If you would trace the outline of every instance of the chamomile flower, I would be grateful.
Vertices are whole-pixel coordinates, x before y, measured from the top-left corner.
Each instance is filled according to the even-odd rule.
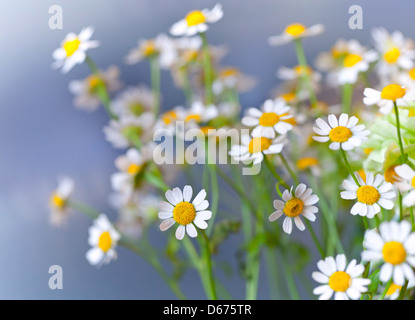
[[[393,221],[380,223],[379,232],[374,229],[366,231],[364,238],[363,245],[365,249],[362,253],[362,260],[375,263],[379,262],[383,263],[380,270],[379,277],[380,281],[385,283],[392,279],[397,286],[402,286],[406,280],[413,280],[415,276],[413,269],[415,266],[415,233],[411,232],[412,225],[404,220],[400,222]]]
[[[353,84],[357,82],[360,73],[368,71],[371,63],[377,60],[378,56],[376,52],[372,50],[366,50],[362,47],[356,47],[357,48],[352,48],[348,54],[344,57],[342,67],[338,72],[337,78],[340,85],[349,84]]]
[[[281,136],[275,139],[272,139],[264,137],[254,137],[252,138],[247,134],[241,136],[241,144],[235,145],[232,146],[229,154],[234,160],[239,161],[252,161],[254,165],[261,163],[264,159],[264,155],[277,154],[281,152],[286,141],[285,136]]]
[[[291,234],[293,221],[299,230],[305,230],[305,226],[301,220],[301,216],[309,220],[314,222],[316,218],[315,213],[319,212],[317,206],[313,206],[320,200],[317,195],[312,194],[312,189],[307,187],[305,184],[301,183],[297,187],[293,193],[293,186],[290,191],[286,189],[282,195],[282,200],[274,200],[273,205],[276,210],[269,217],[269,221],[273,222],[285,214],[285,218],[283,222],[283,229],[287,234]]]
[[[361,145],[362,141],[366,140],[368,135],[370,134],[370,131],[366,130],[364,125],[357,125],[358,121],[358,118],[354,116],[350,117],[343,112],[338,119],[334,114],[328,115],[328,123],[319,118],[315,121],[317,126],[312,129],[320,136],[313,136],[313,139],[321,143],[331,141],[329,148],[333,150],[338,150],[341,148],[346,151],[351,150]]]
[[[270,45],[275,46],[282,45],[288,43],[297,39],[314,36],[321,34],[324,30],[324,26],[321,24],[317,24],[312,26],[308,28],[300,23],[295,23],[287,26],[282,34],[275,36],[269,37],[268,42]]]
[[[403,206],[410,207],[415,206],[415,172],[408,164],[403,164],[395,167],[395,173],[399,176],[399,180],[395,183],[401,192],[408,192],[403,199]]]
[[[52,194],[50,198],[49,204],[50,212],[50,222],[52,225],[59,226],[63,224],[66,220],[70,211],[68,207],[68,201],[73,192],[74,188],[74,181],[69,177],[65,176],[58,179],[58,185],[56,189]]]
[[[254,87],[256,83],[254,78],[246,75],[236,68],[232,67],[226,67],[219,71],[217,77],[212,84],[212,89],[215,94],[218,95],[227,90],[235,90],[238,92],[244,92],[248,91]]]
[[[185,123],[190,122],[198,123],[202,123],[207,122],[218,116],[218,108],[214,105],[209,105],[205,106],[201,101],[194,101],[191,106],[187,111],[184,119]]]
[[[138,47],[132,49],[126,57],[124,61],[128,64],[135,64],[145,59],[148,59],[153,57],[157,57],[159,64],[162,69],[166,69],[170,68],[177,58],[177,51],[173,39],[164,34],[159,34],[155,39],[141,40],[138,43]]]
[[[405,87],[398,84],[390,84],[385,87],[380,91],[370,88],[366,88],[364,91],[364,97],[363,102],[367,105],[378,105],[380,109],[379,110],[381,113],[387,115],[393,110],[395,102],[399,106],[408,106],[410,102],[415,101],[415,90],[407,90]]]
[[[293,68],[282,67],[278,69],[277,73],[277,77],[280,79],[287,81],[301,81],[304,76],[306,76],[311,80],[313,87],[315,87],[317,83],[321,81],[322,77],[320,73],[315,71],[310,67],[308,66],[306,67],[298,65]]]
[[[276,100],[267,99],[264,103],[260,110],[255,108],[248,109],[245,116],[241,120],[242,124],[249,127],[253,127],[252,136],[257,138],[262,137],[272,139],[276,137],[276,133],[283,135],[293,128],[292,121],[294,116],[290,113],[291,109],[282,99],[274,99]]]
[[[154,96],[151,90],[144,86],[137,87],[132,87],[128,88],[121,93],[116,97],[112,103],[112,109],[116,115],[121,117],[130,116],[138,117],[147,112],[151,112],[153,109],[153,104]]]
[[[341,198],[348,200],[358,200],[353,206],[351,210],[351,214],[354,215],[366,216],[370,219],[380,212],[382,207],[387,210],[391,210],[394,206],[394,198],[396,197],[396,193],[392,184],[385,181],[383,175],[379,174],[375,176],[370,172],[365,172],[366,176],[364,181],[359,174],[355,173],[360,185],[357,185],[353,178],[351,177],[343,181],[343,186],[345,190],[341,192]]]
[[[120,240],[121,236],[108,219],[105,214],[100,214],[98,218],[94,220],[93,224],[89,229],[89,233],[88,244],[92,247],[86,254],[86,258],[91,265],[100,266],[104,264],[108,264],[111,260],[116,259],[117,255],[115,249],[119,240]]]
[[[51,65],[55,68],[63,68],[60,70],[64,73],[66,73],[72,69],[76,64],[80,64],[84,62],[86,58],[86,51],[90,49],[98,47],[99,43],[98,41],[91,41],[90,39],[94,31],[92,27],[89,27],[82,30],[78,35],[74,33],[69,33],[65,38],[61,44],[61,47],[57,49],[53,52],[53,57],[56,61]]]
[[[344,254],[340,254],[335,257],[327,257],[323,260],[318,261],[317,265],[319,270],[312,273],[312,278],[321,285],[315,288],[312,292],[316,295],[319,295],[319,300],[329,300],[334,295],[334,300],[359,300],[363,292],[367,291],[366,287],[371,283],[370,279],[363,278],[359,277],[364,273],[365,267],[361,264],[357,264],[357,262],[354,258],[348,265]]]
[[[86,79],[80,80],[74,80],[69,83],[69,89],[71,93],[75,95],[74,103],[75,107],[82,109],[89,112],[95,111],[99,107],[101,103],[99,96],[99,86],[103,86],[107,91],[109,93],[113,92],[117,90],[121,87],[121,83],[119,80],[120,71],[118,67],[114,66],[110,66],[107,70],[98,72],[100,74],[93,74],[89,75]]]
[[[208,23],[214,23],[220,20],[223,16],[222,6],[220,4],[216,4],[211,10],[206,9],[193,11],[187,14],[185,18],[175,23],[170,29],[170,33],[174,36],[193,36],[199,33],[203,33],[208,30]]]
[[[197,236],[196,226],[200,229],[206,229],[209,225],[205,222],[212,217],[212,211],[206,210],[210,204],[206,198],[206,192],[204,189],[199,192],[193,200],[191,203],[191,201],[193,194],[193,187],[186,185],[183,189],[183,191],[178,188],[166,191],[165,195],[168,202],[164,201],[160,202],[159,207],[160,211],[158,215],[163,221],[160,225],[160,230],[165,231],[175,224],[179,224],[179,225],[175,233],[177,239],[182,240],[186,233],[193,238]]]

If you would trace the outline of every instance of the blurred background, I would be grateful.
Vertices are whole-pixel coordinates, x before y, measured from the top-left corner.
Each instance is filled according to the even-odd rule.
[[[121,79],[126,86],[141,83],[150,84],[148,63],[131,66],[124,65],[123,59],[139,38],[151,38],[162,32],[167,32],[172,24],[182,18],[191,10],[213,7],[218,1],[204,0],[69,0],[63,1],[35,0],[0,0],[0,44],[1,48],[0,71],[0,257],[0,299],[175,299],[173,295],[151,266],[124,248],[118,248],[118,260],[98,269],[89,265],[85,257],[90,220],[81,214],[72,215],[65,227],[56,229],[49,225],[48,203],[50,195],[56,186],[56,177],[62,173],[73,177],[76,185],[74,197],[87,203],[114,219],[115,213],[108,203],[108,196],[111,190],[109,176],[116,171],[114,160],[122,151],[114,149],[104,138],[102,130],[108,120],[103,109],[91,114],[73,108],[73,95],[68,90],[69,81],[86,77],[89,71],[86,65],[79,65],[65,75],[51,68],[53,50],[57,48],[68,32],[78,33],[83,27],[94,26],[93,40],[100,40],[100,47],[89,52],[102,70],[113,64],[121,68]],[[368,46],[372,45],[370,33],[372,28],[382,26],[390,31],[401,30],[406,36],[415,38],[413,23],[414,0],[387,1],[307,0],[222,0],[224,18],[209,29],[208,38],[211,44],[228,46],[229,53],[222,61],[222,65],[232,65],[257,78],[258,82],[254,90],[241,96],[242,107],[258,106],[267,98],[278,83],[275,73],[280,66],[293,67],[296,63],[293,45],[272,48],[266,43],[269,36],[279,34],[289,23],[300,22],[308,26],[322,22],[326,27],[325,34],[304,40],[307,57],[311,65],[319,52],[328,51],[338,38],[355,38]],[[184,95],[173,87],[170,75],[166,73],[162,78],[163,110],[183,103]],[[196,272],[191,272],[182,279],[182,290],[192,299],[206,298]],[[363,30],[349,30],[349,6],[358,4],[363,8]],[[50,265],[60,265],[63,269],[63,290],[50,290],[48,285]],[[53,5],[60,5],[63,10],[63,30],[49,30],[49,7]],[[236,273],[224,283],[236,299],[244,298],[244,284]],[[239,238],[232,236],[221,249],[220,255],[225,256],[241,243]],[[261,276],[258,299],[268,298],[268,290],[265,276]],[[153,240],[156,245],[158,240],[156,231]],[[292,236],[301,237],[297,229]]]

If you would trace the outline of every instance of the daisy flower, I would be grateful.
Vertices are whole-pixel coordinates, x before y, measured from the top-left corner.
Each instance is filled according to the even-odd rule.
[[[210,105],[206,106],[200,101],[194,101],[191,106],[186,112],[185,119],[184,118],[185,123],[187,122],[202,123],[207,122],[218,116],[218,108],[214,105]]]
[[[268,41],[270,45],[275,46],[282,45],[288,43],[297,39],[314,36],[321,34],[324,30],[324,26],[321,24],[317,24],[312,26],[308,28],[301,24],[295,23],[287,26],[282,34],[275,36],[269,37]]]
[[[197,236],[196,226],[200,229],[206,229],[209,225],[205,222],[212,217],[212,211],[206,210],[210,204],[206,199],[206,191],[203,189],[198,193],[192,202],[191,201],[193,190],[191,186],[186,185],[181,192],[180,188],[175,188],[166,192],[165,195],[168,202],[164,201],[160,202],[159,207],[160,211],[158,215],[163,221],[160,225],[160,230],[165,231],[176,223],[179,225],[175,233],[177,239],[182,240],[187,232],[188,235],[193,238]]]
[[[320,82],[322,77],[320,73],[313,70],[312,71],[312,67],[307,66],[306,67],[298,65],[293,68],[282,67],[278,69],[277,73],[277,77],[282,80],[289,81],[301,81],[304,77],[305,76],[309,78],[313,85],[314,88],[318,82]]]
[[[74,181],[69,177],[65,176],[58,179],[58,185],[56,189],[52,194],[50,198],[49,204],[50,212],[50,222],[52,225],[59,226],[63,224],[66,220],[70,211],[67,205],[69,199],[73,192],[74,188]]]
[[[124,61],[128,64],[135,64],[142,61],[142,60],[151,58],[156,56],[159,62],[161,68],[166,69],[170,68],[177,58],[177,51],[173,39],[164,34],[159,34],[155,39],[141,40],[138,43],[138,47],[132,49],[126,57]]]
[[[252,136],[257,138],[262,137],[272,139],[276,137],[276,133],[283,135],[293,128],[293,124],[289,123],[293,120],[293,115],[290,114],[291,108],[281,99],[274,99],[276,100],[267,99],[264,103],[260,110],[255,108],[248,109],[245,116],[241,120],[242,124],[248,127],[255,127],[252,132]]]
[[[404,196],[403,201],[403,206],[410,207],[415,206],[415,172],[408,164],[403,164],[395,167],[395,171],[397,175],[401,178],[396,182],[396,186],[398,187],[401,192],[410,192]]]
[[[312,273],[312,278],[321,285],[315,288],[313,291],[314,295],[319,295],[319,300],[328,300],[334,295],[334,300],[359,300],[363,292],[367,291],[366,287],[371,283],[371,279],[360,278],[366,268],[362,265],[357,263],[354,258],[348,265],[344,254],[340,254],[335,257],[328,257],[323,260],[318,261],[317,265],[319,270]]]
[[[294,222],[298,229],[302,231],[306,229],[301,219],[301,216],[309,220],[314,222],[316,218],[315,213],[319,212],[318,209],[315,205],[319,199],[317,195],[312,194],[312,189],[307,187],[304,183],[300,183],[293,194],[293,186],[290,191],[285,190],[282,196],[282,200],[274,200],[273,204],[276,211],[269,216],[269,221],[273,222],[283,215],[286,216],[283,222],[283,231],[290,235],[292,231],[292,222]]]
[[[193,36],[199,33],[203,33],[208,30],[208,23],[214,23],[220,20],[223,16],[222,6],[220,4],[216,4],[211,10],[206,9],[193,11],[187,14],[185,18],[175,23],[170,29],[170,33],[174,36],[187,36],[185,37]]]
[[[380,91],[370,88],[366,88],[364,91],[364,96],[363,102],[367,105],[372,105],[376,104],[380,107],[379,111],[383,114],[387,115],[393,110],[395,102],[399,106],[408,106],[410,102],[415,101],[415,90],[408,90],[403,86],[396,84],[390,84],[385,87]]]
[[[120,117],[131,116],[138,117],[147,112],[151,112],[153,109],[153,104],[154,96],[151,90],[144,86],[140,86],[138,87],[131,87],[126,89],[113,100],[112,105],[112,109],[116,115]]]
[[[241,136],[241,144],[235,145],[232,146],[228,154],[236,161],[253,161],[254,165],[261,163],[264,159],[264,155],[272,154],[276,154],[281,152],[286,141],[284,136],[279,137],[273,140],[269,138],[263,137],[256,137],[252,138],[247,134]]]
[[[235,90],[239,92],[245,92],[251,90],[255,86],[256,82],[254,78],[246,75],[236,68],[232,67],[227,67],[220,70],[215,80],[212,84],[212,89],[215,94],[218,95],[227,90]]]
[[[362,253],[362,260],[372,262],[383,262],[380,270],[379,277],[380,281],[385,283],[392,279],[396,285],[401,286],[405,283],[405,279],[410,280],[414,279],[415,275],[413,269],[415,266],[415,233],[411,232],[411,224],[405,220],[400,222],[393,221],[380,223],[379,232],[374,229],[366,231],[364,238],[363,245],[366,249]]]
[[[379,174],[375,176],[369,172],[365,172],[366,176],[365,180],[357,173],[355,173],[360,185],[359,187],[351,176],[342,183],[345,190],[341,192],[341,198],[348,200],[353,200],[357,199],[357,201],[353,206],[351,210],[351,214],[354,215],[366,216],[370,219],[380,212],[382,207],[387,210],[391,210],[394,206],[394,199],[396,196],[393,185],[391,183],[385,182],[383,175]]]
[[[91,265],[100,266],[104,264],[108,264],[111,260],[116,259],[117,255],[115,249],[119,240],[120,240],[121,236],[118,232],[110,222],[105,214],[100,214],[98,218],[94,220],[93,225],[88,229],[89,233],[88,244],[92,247],[86,254],[86,258]]]
[[[86,58],[86,51],[92,48],[98,47],[99,43],[98,41],[91,41],[90,39],[94,31],[92,27],[89,27],[84,29],[77,35],[73,33],[69,33],[65,38],[61,44],[61,47],[57,49],[53,52],[53,57],[56,61],[51,65],[55,68],[63,68],[60,70],[64,73],[66,73],[73,68],[76,64],[80,64],[84,62]]]
[[[69,89],[71,93],[75,95],[74,103],[75,107],[82,109],[89,112],[95,111],[100,105],[101,101],[98,95],[99,93],[99,86],[103,86],[109,93],[117,90],[121,87],[121,83],[119,80],[120,71],[118,67],[114,66],[110,66],[106,71],[100,71],[99,74],[100,75],[94,74],[89,75],[86,79],[80,80],[74,80],[69,83]]]
[[[346,151],[351,150],[361,145],[362,141],[366,140],[371,131],[365,129],[365,125],[357,125],[358,121],[359,121],[357,117],[353,116],[349,118],[349,115],[342,113],[338,119],[334,114],[328,115],[328,123],[319,118],[315,121],[317,126],[312,129],[320,136],[313,136],[314,141],[323,142],[331,141],[329,148],[333,150],[338,150],[341,148]]]

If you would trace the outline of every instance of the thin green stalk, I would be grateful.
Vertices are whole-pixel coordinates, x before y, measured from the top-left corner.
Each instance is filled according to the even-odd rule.
[[[402,287],[400,291],[400,293],[397,299],[398,300],[403,300],[405,296],[409,282],[407,281],[405,281],[405,283]]]
[[[297,185],[299,184],[299,180],[297,176],[291,168],[289,164],[285,158],[282,154],[281,152],[279,155],[284,165],[288,171],[289,173],[292,177],[296,184]]]
[[[209,282],[211,299],[213,300],[217,300],[217,298],[215,280],[213,273],[211,258],[210,248],[210,244],[209,239],[206,233],[202,228],[201,231],[204,241],[204,247],[203,254],[206,265],[206,270],[207,268]]]
[[[399,111],[396,101],[394,101],[394,108],[396,119],[396,125],[397,129],[398,141],[400,149],[401,155],[401,160],[402,164],[405,163],[405,159],[406,159],[402,141],[400,124]]]
[[[414,214],[413,207],[410,207],[410,214],[412,226],[412,230],[415,230],[415,223]]]
[[[153,93],[153,109],[156,116],[159,114],[160,108],[161,83],[161,75],[159,62],[158,57],[159,56],[155,55],[151,57],[150,57],[149,61],[150,65],[151,80],[151,84]]]
[[[209,47],[206,35],[205,33],[201,33],[199,34],[202,40],[203,54],[203,61],[205,89],[205,102],[207,106],[213,102],[212,85],[212,74],[211,61]]]
[[[109,95],[107,90],[105,86],[102,82],[99,82],[97,86],[97,95],[104,107],[108,115],[111,119],[118,119],[118,117],[112,112],[110,104],[111,104]],[[85,61],[91,70],[91,72],[95,75],[100,78],[101,76],[100,72],[98,68],[95,63],[90,56],[86,55]]]
[[[289,188],[288,184],[284,181],[276,171],[274,167],[270,161],[267,157],[267,155],[264,155],[264,161],[267,167],[273,176],[277,179],[279,183],[285,187],[286,189],[290,189]]]
[[[266,265],[268,278],[269,279],[268,283],[270,294],[270,298],[274,300],[276,300],[280,298],[278,293],[279,281],[277,274],[278,276],[277,270],[278,272],[277,263],[276,264],[277,259],[275,253],[275,248],[271,247],[266,247],[265,250]]]
[[[350,174],[354,180],[357,186],[359,187],[361,186],[358,180],[353,171],[347,158],[347,156],[345,152],[341,147],[340,150],[340,151],[342,155],[344,162]]]
[[[402,195],[400,191],[398,191],[398,201],[399,205],[400,221],[402,221],[404,217],[403,216],[404,212],[403,211],[403,199]]]
[[[383,300],[387,293],[392,283],[392,279],[390,279],[387,284],[384,290],[379,299],[379,300]]]
[[[287,265],[287,261],[283,257],[281,260],[283,270],[284,278],[285,278],[288,289],[289,292],[292,299],[293,300],[300,300],[300,298],[295,281],[291,266]]]
[[[207,234],[210,236],[213,230],[213,225],[217,214],[219,201],[219,188],[217,176],[217,170],[216,170],[219,165],[211,164],[205,164],[208,168],[209,173],[210,177],[211,192],[212,196],[211,206],[212,216],[210,220],[210,223],[211,227],[206,230]]]
[[[189,77],[189,72],[187,67],[184,67],[180,69],[180,71],[182,78],[183,83],[182,88],[189,106],[192,104],[193,98],[193,94],[191,85]]]
[[[325,253],[314,231],[310,222],[306,219],[305,218],[305,222],[307,226],[307,227],[309,230],[313,240],[317,248],[323,259],[326,257]]]
[[[353,93],[353,89],[354,87],[352,83],[347,83],[343,85],[342,100],[342,112],[348,114],[352,113],[351,112],[351,108]]]

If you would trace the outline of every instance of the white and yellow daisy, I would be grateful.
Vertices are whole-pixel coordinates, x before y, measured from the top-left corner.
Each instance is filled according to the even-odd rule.
[[[334,114],[328,115],[328,123],[319,118],[315,121],[317,126],[312,129],[320,136],[313,136],[314,140],[322,143],[331,141],[329,148],[333,150],[338,150],[341,148],[347,151],[351,150],[361,145],[362,141],[366,140],[371,131],[365,129],[365,125],[357,125],[358,121],[359,121],[357,117],[353,116],[349,118],[349,115],[342,113],[338,119]]]
[[[256,82],[255,78],[244,74],[238,69],[233,67],[227,67],[220,70],[216,78],[212,84],[212,89],[215,94],[218,95],[227,90],[235,90],[238,92],[245,92],[251,90],[255,86]]]
[[[206,210],[209,206],[209,202],[206,199],[206,191],[203,189],[198,193],[192,202],[193,190],[191,186],[186,185],[181,192],[180,188],[175,188],[166,192],[165,195],[168,202],[164,201],[160,202],[159,207],[160,211],[158,215],[163,221],[160,225],[160,230],[165,231],[176,223],[179,225],[175,233],[177,239],[182,240],[187,232],[188,235],[193,238],[197,236],[197,231],[196,226],[200,229],[206,229],[209,225],[205,222],[212,217],[212,211]]]
[[[401,286],[405,283],[405,279],[409,280],[413,280],[415,276],[413,269],[415,266],[415,233],[411,232],[412,225],[404,220],[400,222],[393,221],[380,223],[379,232],[374,229],[366,231],[364,238],[363,245],[365,249],[362,253],[362,260],[375,263],[379,262],[383,263],[380,270],[379,277],[380,281],[385,283],[392,279],[396,285]]]
[[[150,112],[147,112],[138,117],[130,115],[123,116],[116,120],[110,120],[109,125],[104,127],[103,131],[105,135],[107,141],[111,143],[115,148],[126,148],[130,147],[135,146],[134,139],[139,138],[141,143],[145,143],[152,140],[153,134],[153,130],[155,122],[154,114]]]
[[[366,177],[365,181],[356,171],[355,175],[360,185],[357,185],[353,178],[351,177],[343,181],[343,186],[345,190],[341,192],[341,198],[348,200],[353,200],[358,199],[351,209],[351,214],[356,215],[365,216],[370,219],[380,212],[382,207],[387,210],[391,210],[394,206],[394,200],[396,196],[396,193],[392,184],[385,181],[383,175],[379,174],[375,176],[370,172],[365,172]]]
[[[293,128],[292,122],[294,117],[291,113],[291,108],[281,99],[269,99],[264,102],[261,109],[251,108],[248,109],[245,116],[241,120],[242,124],[248,127],[254,127],[252,134],[253,137],[263,137],[272,139],[276,137],[276,133],[283,135]]]
[[[189,122],[200,123],[204,123],[209,121],[218,116],[218,109],[214,104],[205,106],[202,102],[198,100],[193,102],[190,108],[186,110],[185,120],[184,118],[185,123]]]
[[[415,68],[413,68],[409,70],[405,70],[399,73],[399,74],[397,77],[397,83],[400,83],[407,88],[411,90],[415,90]]]
[[[410,207],[415,206],[415,172],[409,165],[403,164],[395,167],[395,171],[399,178],[395,184],[401,192],[408,192],[403,199],[403,206]]]
[[[348,265],[344,254],[340,254],[335,257],[327,257],[323,260],[318,261],[317,265],[319,270],[312,273],[312,278],[321,285],[315,288],[312,292],[316,295],[319,295],[319,300],[329,300],[334,295],[334,300],[359,300],[363,292],[367,291],[366,287],[371,283],[370,279],[363,278],[359,277],[364,273],[365,267],[361,264],[357,264],[357,262],[354,258]]]
[[[57,226],[61,226],[66,220],[71,210],[68,207],[68,201],[73,192],[74,188],[74,182],[72,178],[65,176],[62,177],[58,178],[58,185],[56,189],[52,194],[49,201],[50,215],[49,219],[51,224]]]
[[[232,145],[231,149],[228,153],[234,160],[239,161],[252,161],[254,165],[261,163],[264,159],[264,155],[277,154],[281,152],[286,141],[286,136],[281,136],[275,139],[272,139],[264,137],[255,137],[251,138],[248,134],[241,135],[241,144]]]
[[[191,12],[187,14],[185,18],[175,23],[170,29],[170,33],[174,36],[193,36],[199,33],[203,33],[208,30],[208,23],[214,23],[218,21],[223,17],[223,13],[221,4],[217,4],[210,10],[206,9],[200,10],[202,11],[196,10]]]
[[[138,42],[138,47],[132,49],[125,58],[125,62],[128,64],[135,64],[145,59],[148,59],[152,57],[157,57],[159,64],[162,69],[169,69],[173,64],[176,60],[178,54],[173,39],[162,33],[153,39],[143,40],[143,39]]]
[[[370,64],[377,60],[378,55],[375,51],[371,50],[367,50],[363,47],[356,43],[356,45],[350,49],[349,53],[343,58],[342,68],[338,71],[337,78],[339,85],[349,84],[353,84],[357,82],[360,73],[368,71]]]
[[[385,87],[380,91],[370,88],[366,88],[364,91],[364,96],[363,102],[367,105],[377,105],[380,107],[379,111],[383,114],[387,115],[393,110],[395,101],[398,106],[408,106],[410,103],[415,101],[415,90],[409,90],[402,86],[398,84],[390,84]]]
[[[112,105],[112,109],[114,113],[120,117],[131,116],[138,117],[147,112],[152,112],[154,104],[153,105],[154,96],[153,92],[145,86],[140,86],[136,87],[132,87],[128,88],[122,92],[113,100]]]
[[[400,70],[408,70],[414,67],[415,54],[415,50],[413,41],[409,39],[406,39],[400,31],[396,31],[391,34],[383,28],[377,28],[372,31],[372,36],[375,43],[375,47],[381,56],[377,69],[380,76],[385,78],[392,77]]]
[[[100,106],[101,102],[98,94],[99,86],[103,86],[108,93],[113,92],[117,90],[121,87],[121,83],[119,80],[120,71],[118,67],[114,66],[110,66],[107,70],[99,72],[99,75],[95,74],[89,75],[86,79],[80,80],[72,80],[69,84],[69,89],[71,93],[75,95],[74,102],[75,107],[90,112],[94,111]]]
[[[280,67],[277,72],[277,77],[282,80],[289,81],[298,81],[302,80],[305,76],[309,78],[314,88],[315,86],[316,88],[316,84],[320,82],[322,78],[321,73],[318,72],[314,70],[310,67],[308,66],[306,67],[298,65],[292,68],[284,67]]]
[[[65,38],[61,44],[61,47],[57,49],[53,52],[53,57],[56,61],[51,65],[55,68],[61,68],[62,72],[66,73],[73,68],[76,64],[80,64],[84,62],[86,58],[86,51],[90,49],[95,48],[99,46],[99,41],[91,41],[90,39],[94,31],[92,27],[89,27],[82,30],[78,35],[74,33],[69,33]]]
[[[269,37],[268,42],[270,45],[275,46],[282,45],[288,43],[297,39],[314,36],[318,35],[324,32],[324,25],[318,24],[312,26],[308,28],[302,24],[298,23],[294,23],[286,27],[283,33],[279,35],[275,36]]]
[[[269,221],[273,222],[285,214],[285,218],[283,222],[283,229],[287,234],[291,234],[293,221],[299,230],[305,230],[305,226],[301,220],[301,216],[313,222],[316,220],[315,212],[316,214],[318,212],[318,208],[314,206],[319,200],[317,195],[312,194],[312,189],[308,187],[302,183],[297,186],[293,194],[293,186],[290,191],[286,189],[282,195],[282,200],[274,200],[273,205],[276,210],[269,217]]]
[[[392,282],[388,289],[386,293],[385,298],[389,298],[390,300],[394,300],[398,299],[401,291],[402,287],[401,285],[396,285],[396,284]],[[408,281],[407,289],[411,289],[415,287],[415,278],[412,279]]]
[[[91,265],[100,266],[104,264],[108,264],[111,260],[116,259],[117,255],[115,249],[119,240],[120,240],[121,236],[108,219],[105,214],[100,214],[98,218],[94,220],[93,225],[89,229],[89,233],[88,244],[92,247],[86,254],[86,258]]]

